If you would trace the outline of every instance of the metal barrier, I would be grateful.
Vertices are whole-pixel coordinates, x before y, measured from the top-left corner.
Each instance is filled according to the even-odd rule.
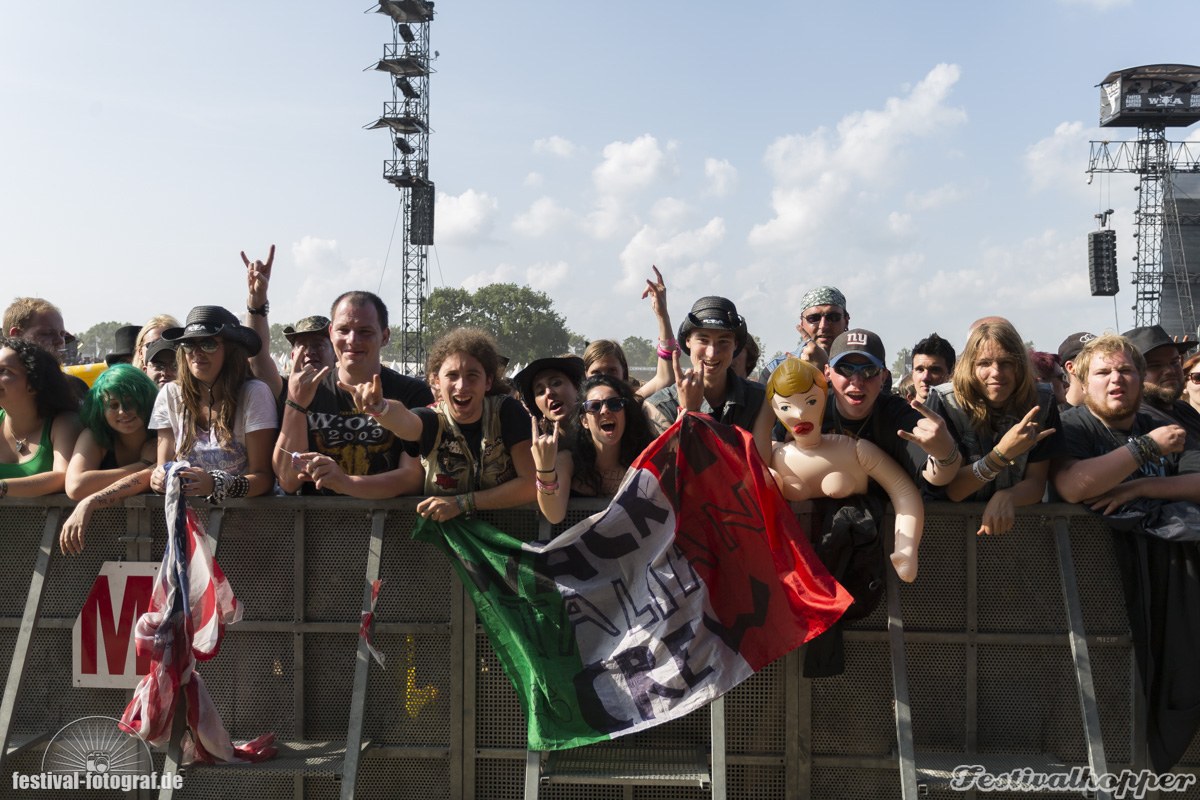
[[[1126,615],[1108,532],[1098,518],[1073,506],[1054,504],[1019,510],[1016,528],[1004,536],[976,538],[981,505],[929,505],[917,582],[890,586],[891,601],[845,631],[846,672],[836,678],[803,679],[799,652],[776,662],[726,696],[727,795],[732,798],[961,797],[945,780],[954,764],[1041,768],[1090,764],[1111,772],[1144,766],[1144,740]],[[485,798],[522,798],[526,755],[523,712],[442,553],[410,539],[415,499],[369,502],[338,498],[266,498],[230,502],[220,515],[196,506],[219,540],[218,559],[246,608],[245,621],[229,629],[220,655],[199,668],[235,741],[272,731],[288,745],[277,761],[251,766],[189,768],[177,798]],[[166,534],[160,498],[145,496],[95,516],[81,557],[66,558],[57,553],[57,530],[70,502],[61,496],[37,501],[6,500],[0,511],[6,563],[0,577],[0,670],[21,685],[0,708],[0,730],[8,737],[0,797],[47,797],[45,792],[10,792],[12,772],[37,773],[45,740],[66,723],[90,714],[118,717],[129,698],[126,690],[72,688],[70,629],[102,561],[161,559]],[[709,743],[708,714],[696,714],[637,735],[630,744],[650,750],[657,746]],[[555,786],[542,794],[559,798],[707,798],[701,789]],[[375,645],[387,655],[386,669],[367,661],[358,635],[366,579],[373,563],[385,582],[375,616]],[[519,538],[546,538],[553,530],[531,508],[482,515]],[[584,518],[601,505],[579,500],[557,531]],[[1200,736],[1177,771],[1195,773],[1200,765]],[[1200,797],[1197,788],[1169,797]],[[40,558],[45,582],[35,579]]]

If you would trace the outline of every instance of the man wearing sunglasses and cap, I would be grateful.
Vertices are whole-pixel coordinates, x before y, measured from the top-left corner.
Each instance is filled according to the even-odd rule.
[[[1183,426],[1188,436],[1187,449],[1200,447],[1200,414],[1187,402],[1181,399],[1185,378],[1182,367],[1183,354],[1197,345],[1195,340],[1176,341],[1159,325],[1133,328],[1122,335],[1140,352],[1146,362],[1141,409],[1159,422]]]
[[[765,395],[764,386],[738,376],[731,368],[734,357],[745,345],[748,336],[745,321],[738,313],[733,302],[723,297],[709,296],[697,300],[679,328],[678,343],[683,353],[691,358],[694,368],[684,371],[680,368],[677,350],[672,354],[676,383],[651,395],[644,404],[644,410],[654,432],[660,434],[673,424],[682,410],[697,411],[708,414],[720,422],[752,430]]]
[[[839,334],[829,347],[829,362],[825,369],[832,397],[823,420],[823,433],[840,434],[863,439],[877,445],[915,479],[921,474],[932,485],[945,485],[953,479],[961,465],[958,448],[942,418],[919,401],[908,402],[898,395],[882,392],[887,371],[885,364],[886,353],[879,335],[863,329],[852,329]]]

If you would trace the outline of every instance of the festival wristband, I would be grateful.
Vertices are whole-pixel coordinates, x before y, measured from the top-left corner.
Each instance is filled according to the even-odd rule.
[[[285,401],[285,406],[293,409],[303,414],[307,415],[308,409],[288,397]]]

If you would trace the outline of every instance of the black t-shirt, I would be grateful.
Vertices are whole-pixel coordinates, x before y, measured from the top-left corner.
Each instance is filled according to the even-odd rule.
[[[370,416],[356,412],[352,395],[337,387],[338,373],[334,368],[319,385],[307,415],[310,450],[331,456],[348,475],[371,475],[390,471],[398,466],[403,452],[416,456],[416,443],[401,440]],[[433,395],[428,385],[418,379],[402,375],[384,366],[380,375],[382,393],[385,398],[400,401],[409,409],[423,407],[433,402]]]
[[[830,390],[822,426],[822,434],[840,434],[869,441],[876,445],[898,464],[914,480],[924,469],[927,457],[925,451],[915,444],[909,442],[898,435],[899,430],[911,432],[922,417],[903,397],[893,394],[880,394],[867,417],[861,420],[851,420],[843,418],[837,408],[835,394]]]
[[[1063,413],[1061,420],[1065,446],[1064,455],[1068,458],[1082,460],[1104,455],[1126,444],[1129,440],[1170,423],[1162,421],[1147,413],[1140,411],[1135,415],[1133,425],[1129,431],[1110,430],[1085,407],[1080,406]],[[1126,481],[1142,477],[1159,477],[1200,472],[1200,451],[1187,449],[1180,453],[1165,454],[1158,462],[1149,462],[1126,477]]]
[[[1161,425],[1170,424],[1177,424],[1184,428],[1187,434],[1187,448],[1192,449],[1200,447],[1200,414],[1189,403],[1182,400],[1176,400],[1166,409],[1144,398],[1138,413],[1147,414]]]
[[[522,404],[512,397],[506,397],[501,403],[499,411],[502,439],[506,449],[510,451],[516,445],[531,438],[531,425],[530,416]],[[436,411],[431,408],[418,408],[413,410],[421,420],[423,427],[419,445],[420,456],[428,456],[433,448],[439,425]],[[482,417],[478,422],[466,424],[457,423],[473,456],[478,460],[482,439],[483,421]]]

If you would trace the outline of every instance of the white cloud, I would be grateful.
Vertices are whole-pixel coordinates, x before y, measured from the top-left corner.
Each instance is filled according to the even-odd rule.
[[[690,211],[689,205],[684,201],[671,197],[664,197],[656,201],[649,212],[654,224],[661,227],[676,228],[681,227],[685,222],[686,218]]]
[[[543,153],[555,156],[561,158],[569,158],[576,152],[577,148],[572,142],[558,135],[551,135],[553,136],[537,139],[533,144],[533,149],[535,153]]]
[[[706,195],[721,197],[725,196],[732,188],[737,181],[738,173],[735,167],[728,161],[709,157],[705,159],[704,169],[708,183],[705,191]]]
[[[487,193],[469,189],[457,196],[439,192],[437,197],[436,222],[438,242],[446,244],[478,244],[486,240],[491,230],[498,207],[498,201]]]
[[[891,212],[887,219],[888,229],[893,233],[899,235],[904,235],[908,233],[911,227],[912,221],[911,214],[896,212]]]
[[[721,217],[713,217],[702,227],[672,233],[651,225],[645,225],[633,236],[620,255],[623,276],[618,285],[627,289],[640,285],[651,274],[650,269],[651,264],[669,265],[673,276],[671,285],[679,281],[677,277],[704,260],[725,238],[725,223]]]
[[[668,154],[671,149],[670,144],[665,152],[660,146],[657,139],[649,134],[645,134],[630,142],[615,141],[604,147],[602,161],[593,171],[593,181],[598,191],[605,195],[624,195],[647,187],[673,173],[674,166]]]
[[[462,284],[464,289],[473,292],[483,286],[498,283],[514,283],[526,285],[536,290],[549,293],[563,284],[569,276],[570,268],[567,262],[561,260],[553,262],[540,262],[523,269],[511,264],[503,263],[492,270],[486,270],[474,273],[463,279]]]
[[[597,201],[595,208],[588,214],[585,224],[585,228],[590,235],[598,239],[607,239],[611,238],[632,225],[632,217],[617,198],[610,196],[602,196]]]
[[[1081,154],[1088,152],[1088,141],[1094,137],[1099,138],[1095,129],[1085,130],[1083,122],[1061,122],[1051,135],[1035,143],[1027,148],[1024,155],[1024,163],[1035,190],[1073,186],[1081,188],[1087,185],[1086,167]]]
[[[900,162],[903,147],[910,141],[937,134],[966,120],[965,111],[947,105],[949,94],[961,75],[956,65],[939,64],[903,97],[888,98],[881,110],[866,110],[848,114],[839,121],[834,132],[822,127],[811,133],[779,137],[767,149],[763,159],[776,182],[770,198],[775,217],[753,227],[748,240],[755,247],[795,245],[822,227],[826,220],[840,215],[847,201],[863,191],[873,192],[888,182]]]
[[[307,235],[291,246],[295,275],[286,276],[284,285],[295,284],[297,288],[292,291],[274,293],[282,302],[273,302],[273,311],[279,319],[292,319],[316,313],[327,314],[333,299],[345,291],[363,289],[377,291],[383,271],[382,265],[374,259],[345,259],[336,240]]]
[[[575,216],[568,210],[561,207],[550,197],[542,197],[535,201],[527,211],[517,216],[511,224],[515,232],[528,237],[542,237],[559,229],[573,220]]]
[[[963,191],[953,184],[947,184],[919,193],[910,191],[905,198],[906,206],[912,210],[921,211],[933,210],[951,205],[963,199],[964,195]]]
[[[544,182],[544,177],[541,173],[534,171],[530,171],[523,180],[523,186],[530,188],[540,187]]]

